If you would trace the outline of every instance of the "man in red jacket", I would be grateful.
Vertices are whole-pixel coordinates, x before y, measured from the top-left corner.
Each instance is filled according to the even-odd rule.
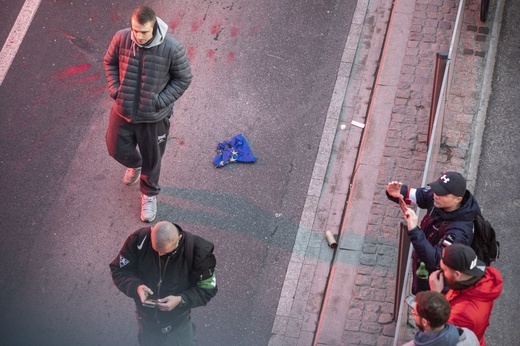
[[[499,297],[502,291],[503,281],[501,274],[496,268],[486,267],[484,263],[478,259],[476,253],[471,247],[461,244],[454,244],[447,247],[443,250],[440,265],[441,269],[432,273],[429,278],[431,290],[441,292],[446,282],[450,290],[446,293],[446,297],[450,304],[451,308],[449,323],[470,329],[476,334],[482,346],[486,345],[484,334],[489,324],[489,320],[495,299]]]

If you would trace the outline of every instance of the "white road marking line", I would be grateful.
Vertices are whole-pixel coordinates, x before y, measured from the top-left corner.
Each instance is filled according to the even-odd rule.
[[[42,0],[26,0],[8,36],[0,53],[0,86],[1,86],[6,75],[23,40],[35,14]]]

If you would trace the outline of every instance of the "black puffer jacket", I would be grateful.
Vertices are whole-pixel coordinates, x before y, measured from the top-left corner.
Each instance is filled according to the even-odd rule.
[[[467,189],[461,203],[460,208],[451,212],[447,212],[434,206],[434,199],[433,192],[429,187],[417,189],[415,192],[415,197],[418,207],[422,209],[427,209],[427,213],[418,226],[408,232],[409,237],[414,249],[413,258],[413,272],[415,272],[419,266],[420,262],[424,262],[429,273],[439,269],[442,251],[445,247],[455,243],[459,243],[470,246],[473,239],[473,221],[481,209],[474,197]],[[413,275],[413,293],[416,294],[415,289],[423,290],[428,289],[428,284],[426,279],[424,283],[419,282],[416,275]],[[404,184],[401,188],[401,193],[408,202],[409,188]],[[387,194],[387,198],[397,203],[399,201]]]
[[[139,45],[134,39],[130,28],[118,31],[114,36],[104,59],[104,63],[110,96],[115,100],[113,108],[117,114],[132,123],[150,123],[159,121],[166,117],[171,115],[174,102],[185,92],[192,80],[191,68],[183,46],[176,40],[167,34],[168,27],[161,19],[157,17],[157,29],[152,41],[145,46]]]
[[[214,272],[216,261],[213,251],[213,244],[195,235],[182,231],[179,225],[175,225],[183,235],[177,249],[169,257],[167,265],[162,264],[162,283],[159,290],[158,285],[161,276],[159,270],[159,255],[152,247],[150,239],[151,227],[145,227],[138,230],[129,236],[117,256],[109,265],[114,283],[121,292],[134,299],[138,314],[147,321],[159,323],[176,321],[186,317],[192,307],[205,306],[218,291]],[[154,292],[154,298],[163,298],[170,295],[181,296],[185,302],[184,306],[179,306],[168,312],[158,310],[153,308],[143,307],[136,289],[143,284],[147,286]],[[188,248],[192,249],[192,260],[191,273],[186,259],[191,257],[185,253]],[[191,245],[187,246],[189,236]]]

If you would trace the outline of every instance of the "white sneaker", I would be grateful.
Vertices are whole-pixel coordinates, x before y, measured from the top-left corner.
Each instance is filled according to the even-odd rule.
[[[157,206],[157,201],[156,196],[148,196],[143,194],[141,197],[142,206],[141,207],[141,220],[144,222],[151,222],[156,218]]]
[[[128,168],[125,173],[124,179],[123,180],[124,184],[129,185],[133,185],[137,183],[140,177],[141,173],[141,169],[140,167],[138,168]]]

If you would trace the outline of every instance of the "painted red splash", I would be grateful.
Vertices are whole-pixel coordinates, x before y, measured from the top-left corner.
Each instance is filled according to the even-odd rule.
[[[217,23],[213,25],[212,26],[210,31],[212,35],[216,35],[220,30],[221,25],[219,24],[221,23]]]
[[[231,26],[230,33],[231,37],[236,37],[238,34],[239,29],[237,27],[233,26],[232,28]]]
[[[227,58],[228,58],[228,62],[233,62],[235,60],[235,56],[234,52],[229,52]]]
[[[116,13],[112,15],[112,22],[115,23],[119,21],[119,15]]]
[[[210,59],[214,60],[215,58],[215,52],[216,54],[215,50],[211,49],[210,48],[207,52],[207,56],[209,60]]]
[[[190,45],[187,49],[187,54],[189,59],[192,60],[196,57],[195,56],[196,51],[195,47],[191,46]]]
[[[176,29],[179,24],[178,20],[174,19],[175,20],[171,20],[168,26],[169,26],[169,29],[174,30]]]
[[[98,73],[82,78],[79,82],[80,84],[84,84],[96,81],[100,79],[100,74]]]
[[[90,69],[91,65],[89,64],[83,64],[81,65],[71,66],[64,69],[56,73],[55,76],[56,78],[61,79],[69,78],[72,76],[77,75],[89,69]]]
[[[197,22],[193,22],[191,27],[191,31],[194,32],[195,32],[200,28],[200,24],[201,24],[198,20]]]

